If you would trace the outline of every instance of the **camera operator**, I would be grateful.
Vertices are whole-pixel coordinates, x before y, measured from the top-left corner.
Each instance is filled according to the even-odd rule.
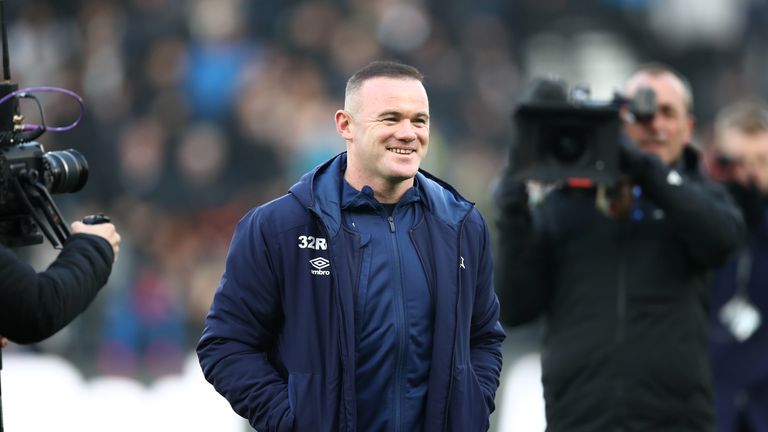
[[[713,178],[724,183],[742,209],[750,233],[745,248],[715,275],[712,294],[712,359],[718,431],[723,432],[747,431],[768,432],[768,326],[764,323],[768,316],[768,223],[768,117],[768,105],[754,101],[740,101],[723,109],[718,115],[715,125],[714,159],[710,165],[710,172]]]
[[[618,192],[606,210],[596,205],[597,187],[555,187],[539,204],[530,206],[525,183],[514,180],[507,169],[497,195],[500,208],[496,287],[501,302],[501,322],[513,327],[544,316],[546,329],[541,353],[542,373],[548,431],[712,431],[714,424],[707,338],[708,318],[708,277],[712,269],[723,263],[740,245],[745,229],[741,214],[721,186],[704,178],[698,168],[698,154],[689,143],[693,134],[692,95],[686,79],[664,65],[650,64],[637,69],[625,82],[624,95],[631,99],[641,87],[654,90],[657,101],[656,115],[643,122],[626,114],[624,132],[631,140],[620,140],[620,168],[628,180],[625,196]]]
[[[11,249],[0,244],[0,336],[22,344],[38,342],[53,335],[80,314],[93,300],[101,287],[106,283],[119,251],[120,236],[112,223],[89,225],[77,221],[71,224],[72,233],[57,257],[45,271],[38,273],[29,265],[20,260]]]

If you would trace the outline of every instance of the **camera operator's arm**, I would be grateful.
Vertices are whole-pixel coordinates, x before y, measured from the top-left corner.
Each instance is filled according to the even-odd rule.
[[[498,231],[497,257],[494,271],[495,285],[500,304],[500,321],[507,325],[519,325],[533,320],[542,314],[548,302],[550,290],[543,275],[543,268],[546,261],[544,243],[536,220],[529,209],[527,188],[524,182],[512,180],[506,170],[503,175],[496,195],[499,212],[497,223]]]
[[[688,169],[684,172],[678,172],[662,163],[660,159],[654,155],[640,151],[630,140],[623,140],[621,147],[621,159],[623,168],[642,189],[642,193],[646,196],[665,212],[665,216],[673,225],[677,234],[682,238],[691,254],[700,264],[708,266],[721,265],[744,241],[746,234],[746,227],[740,211],[722,186],[706,179],[694,168]],[[694,150],[686,148],[681,157],[683,166],[695,166],[697,157]]]
[[[31,343],[38,342],[54,334],[70,322],[88,306],[109,277],[120,239],[112,224],[88,226],[76,221],[72,226],[73,235],[69,238],[58,256],[44,272],[38,273],[29,265],[21,261],[10,249],[0,246],[0,335],[18,343]]]

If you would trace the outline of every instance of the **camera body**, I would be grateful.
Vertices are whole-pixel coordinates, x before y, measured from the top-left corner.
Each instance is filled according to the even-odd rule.
[[[44,234],[55,247],[59,242],[63,243],[70,234],[49,194],[76,192],[84,186],[88,177],[88,165],[85,157],[74,149],[46,152],[42,145],[32,140],[42,134],[42,130],[34,131],[22,131],[19,124],[22,118],[18,115],[17,101],[13,99],[7,102],[0,113],[0,126],[4,129],[0,133],[0,243],[9,247],[16,247],[42,243]],[[0,83],[0,96],[7,96],[16,90],[16,84]]]
[[[549,183],[574,179],[588,180],[592,183],[612,185],[618,181],[621,174],[619,166],[619,143],[623,138],[622,109],[641,122],[654,117],[656,109],[655,93],[649,88],[640,89],[631,101],[615,94],[613,101],[597,102],[590,99],[589,90],[584,87],[574,88],[569,94],[563,81],[556,79],[541,79],[533,83],[528,94],[515,110],[513,117],[516,135],[515,144],[510,153],[510,166],[513,177],[519,180],[536,180]]]
[[[32,214],[35,209],[50,212],[54,210],[45,202],[45,193],[39,190],[39,185],[51,193],[75,192],[81,189],[87,180],[87,160],[76,150],[67,150],[47,153],[37,141],[15,145],[0,147],[0,243],[13,247],[41,243],[43,239],[36,221]]]

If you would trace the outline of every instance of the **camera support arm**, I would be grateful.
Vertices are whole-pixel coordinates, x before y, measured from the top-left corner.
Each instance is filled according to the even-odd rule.
[[[69,231],[58,208],[44,185],[30,177],[33,174],[25,173],[28,175],[20,176],[26,184],[22,185],[18,177],[12,179],[13,185],[33,220],[54,248],[60,249],[70,235]],[[50,228],[43,222],[35,210],[37,207],[42,212],[46,219]]]

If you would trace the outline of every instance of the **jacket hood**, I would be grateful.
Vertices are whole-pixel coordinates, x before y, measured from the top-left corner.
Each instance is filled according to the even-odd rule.
[[[303,175],[299,181],[288,190],[302,205],[316,213],[323,221],[327,227],[331,238],[337,234],[341,226],[341,199],[343,175],[346,168],[347,152],[342,152]],[[429,212],[447,224],[457,228],[461,222],[474,207],[474,203],[467,200],[458,193],[452,186],[423,170],[419,169],[416,175],[422,196]]]

